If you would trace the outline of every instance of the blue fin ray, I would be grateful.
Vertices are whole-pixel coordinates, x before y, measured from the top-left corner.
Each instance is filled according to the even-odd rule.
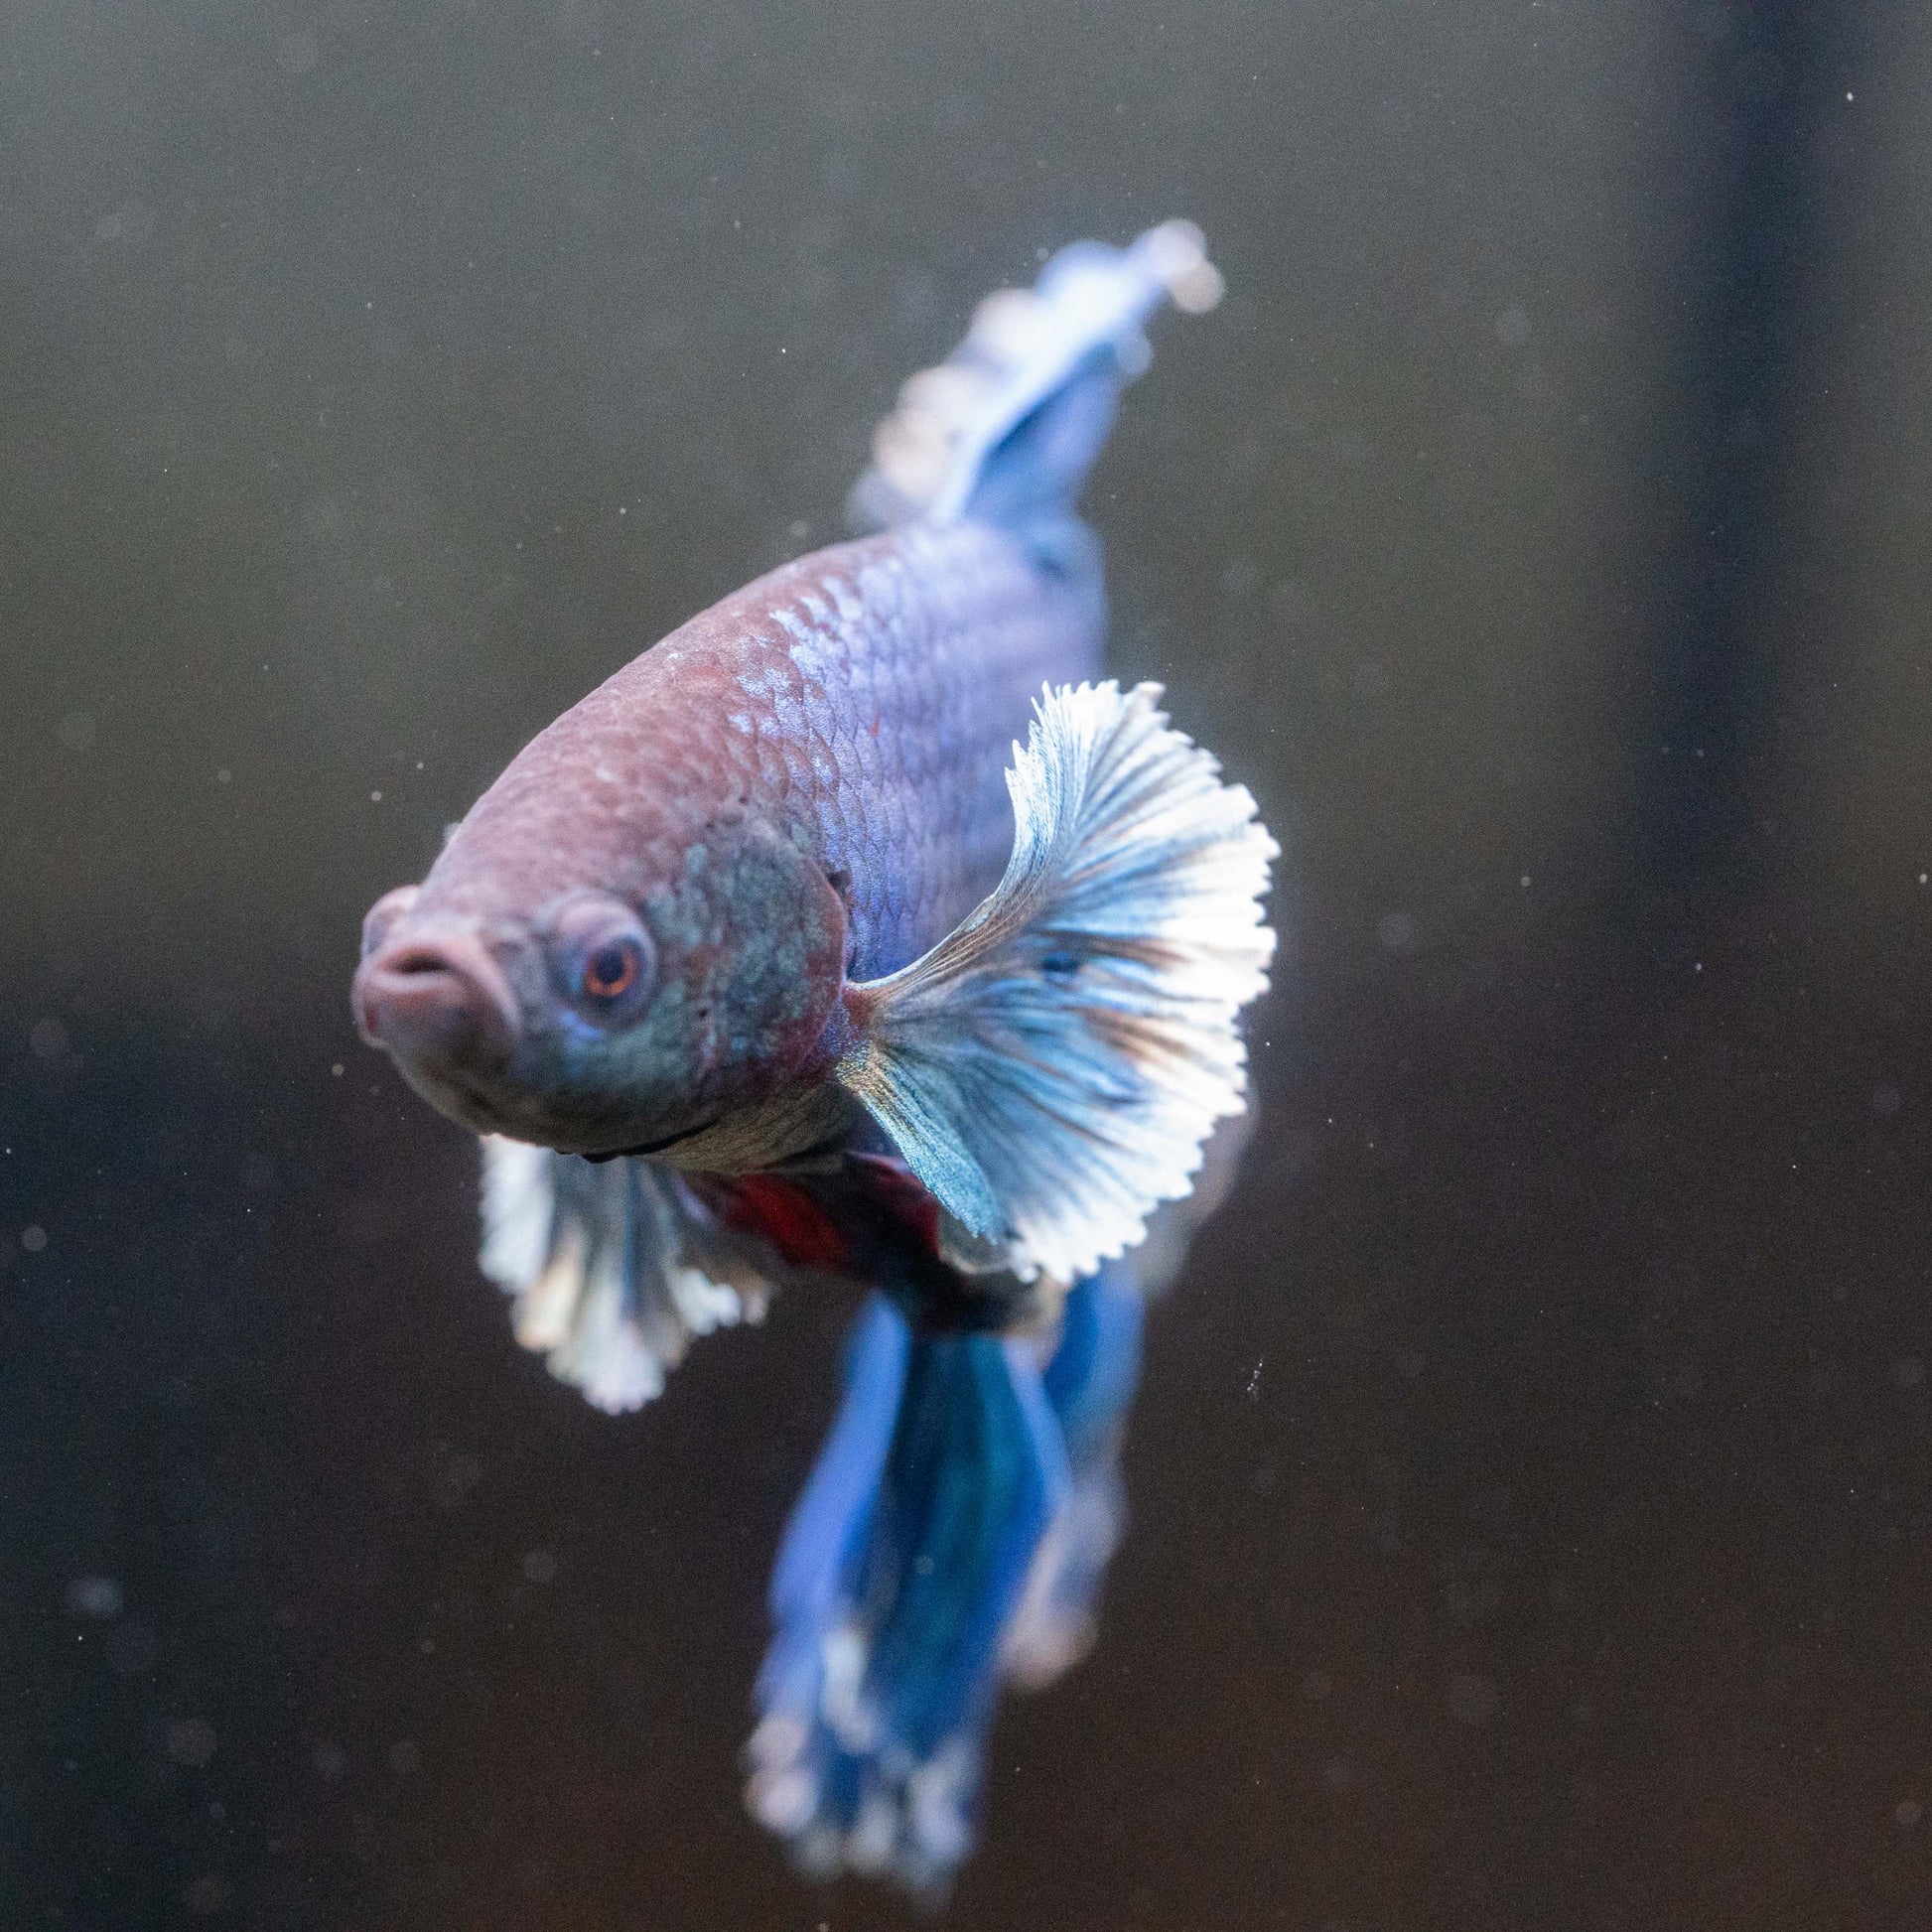
[[[847,511],[857,528],[885,528],[915,521],[943,524],[969,517],[1020,530],[1067,519],[1084,478],[1108,438],[1121,389],[1144,369],[1150,355],[1141,325],[1165,299],[1194,313],[1213,306],[1222,289],[1197,227],[1171,220],[1149,230],[1123,250],[1088,241],[1062,248],[1044,268],[1033,290],[1002,289],[980,305],[968,334],[945,363],[915,375],[902,387],[897,408],[875,434],[875,462],[855,487]]]

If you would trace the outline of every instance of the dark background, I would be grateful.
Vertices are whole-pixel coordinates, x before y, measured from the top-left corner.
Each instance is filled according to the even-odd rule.
[[[844,1308],[800,1302],[697,1351],[656,1406],[614,1424],[544,1377],[474,1271],[473,1148],[353,1041],[345,999],[358,923],[529,734],[663,629],[778,559],[823,541],[898,378],[948,348],[976,298],[1061,242],[1185,212],[1204,224],[1231,293],[1211,319],[1168,323],[1089,500],[1112,555],[1118,669],[1158,677],[1282,832],[1283,972],[1255,1028],[1264,1116],[1241,1189],[1155,1319],[1128,1460],[1135,1516],[1094,1657],[997,1727],[986,1840],[948,1914],[959,1928],[1893,1928],[1925,1924],[1932,1892],[1932,1309],[1926,1221],[1932,817],[1923,781],[1932,20],[1914,7],[1540,0],[891,4],[13,5],[0,61],[0,1924],[72,1927],[864,1929],[906,1922],[890,1893],[803,1886],[740,1809],[738,1763],[775,1535],[829,1414]]]

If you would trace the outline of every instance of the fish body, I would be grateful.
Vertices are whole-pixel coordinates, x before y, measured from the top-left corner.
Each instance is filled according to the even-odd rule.
[[[1013,817],[1003,775],[1041,686],[1076,681],[1098,669],[1103,618],[1096,570],[1044,564],[1012,535],[975,521],[937,530],[914,526],[828,548],[768,574],[692,620],[627,665],[530,742],[463,821],[409,903],[399,946],[403,992],[437,944],[482,945],[516,1003],[515,1043],[508,1055],[410,1053],[405,1021],[398,1061],[430,1100],[477,1128],[589,1155],[652,1146],[673,1163],[715,1173],[774,1167],[826,1137],[846,1108],[836,1094],[808,1095],[830,1066],[827,1028],[843,979],[873,980],[906,964],[958,923],[994,886],[1011,848]],[[544,939],[571,904],[614,899],[639,912],[659,986],[675,990],[611,1068],[611,1032],[558,998]],[[364,980],[365,1000],[385,992],[381,962]]]
[[[728,597],[634,659],[529,743],[456,829],[422,884],[387,894],[368,914],[352,997],[360,1030],[438,1109],[484,1136],[483,1272],[512,1295],[515,1336],[606,1412],[648,1403],[696,1336],[760,1314],[772,1293],[832,1278],[864,1291],[841,1412],[787,1531],[770,1597],[775,1636],[759,1686],[747,1801],[809,1870],[889,1871],[914,1890],[941,1892],[975,1837],[984,1737],[1002,1681],[1042,1683],[1080,1655],[1123,1511],[1116,1452],[1138,1369],[1141,1308],[1231,1172],[1246,1094],[1238,1012],[1264,988],[1274,939],[1259,910],[1275,849],[1248,797],[1159,710],[1159,688],[1097,682],[1104,625],[1100,549],[1073,502],[1147,349],[1140,325],[1160,302],[1208,308],[1220,286],[1194,229],[1169,222],[1123,250],[1078,243],[1050,261],[1036,288],[989,297],[954,355],[906,384],[849,506],[867,535],[788,564]]]

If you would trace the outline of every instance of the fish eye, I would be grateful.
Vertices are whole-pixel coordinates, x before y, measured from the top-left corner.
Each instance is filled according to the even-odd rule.
[[[588,996],[605,1001],[619,999],[636,983],[641,973],[641,955],[635,941],[626,937],[610,940],[598,948],[586,961],[582,975],[583,990]]]
[[[566,998],[593,1018],[605,1022],[626,1019],[640,1008],[650,991],[654,964],[649,938],[633,912],[613,899],[580,899],[564,905],[552,922],[552,951],[560,987]]]

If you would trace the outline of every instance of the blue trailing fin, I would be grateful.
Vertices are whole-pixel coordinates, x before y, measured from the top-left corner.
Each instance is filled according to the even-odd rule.
[[[1064,520],[1112,426],[1120,390],[1144,370],[1150,353],[1141,325],[1166,299],[1192,313],[1213,307],[1223,288],[1196,226],[1174,219],[1149,230],[1123,250],[1089,240],[1064,247],[1047,263],[1033,290],[1003,289],[981,303],[966,337],[946,361],[907,380],[895,411],[876,431],[873,462],[847,504],[850,520],[862,530],[975,518],[1021,530]]]
[[[749,1748],[748,1804],[807,1870],[881,1872],[927,1896],[942,1893],[976,1839],[985,1739],[1002,1679],[1042,1684],[1081,1655],[1092,1633],[1094,1600],[1122,1519],[1116,1452],[1138,1371],[1140,1295],[1124,1270],[1109,1270],[1069,1291],[1054,1347],[1042,1369],[1038,1341],[986,1334],[915,1335],[884,1294],[867,1304],[849,1346],[845,1402],[788,1527],[770,1589],[775,1634],[756,1691],[760,1720]]]

